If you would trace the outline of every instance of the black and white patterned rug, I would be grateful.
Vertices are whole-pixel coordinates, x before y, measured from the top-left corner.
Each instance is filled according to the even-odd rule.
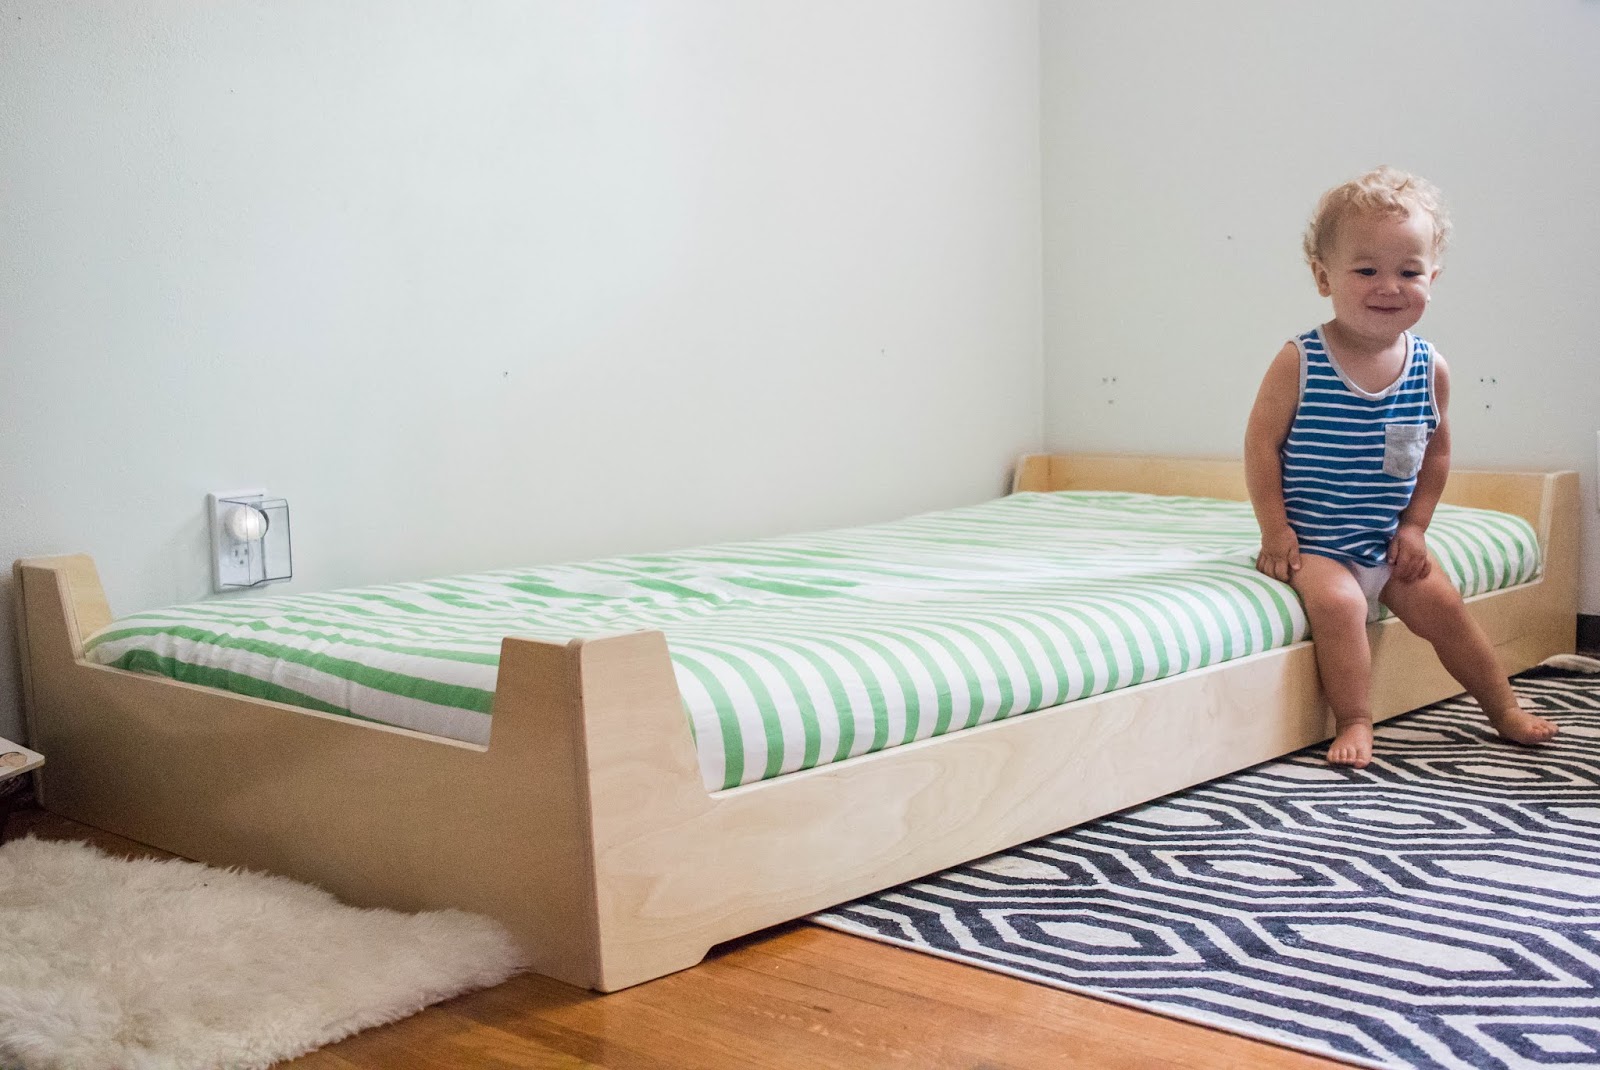
[[[1528,704],[1561,724],[1556,742],[1534,750],[1499,741],[1472,703],[1453,699],[1380,725],[1377,759],[1363,771],[1330,768],[1318,747],[817,915],[823,925],[1367,1066],[1417,1068],[1600,1067],[1600,677],[1539,669],[1513,681]]]

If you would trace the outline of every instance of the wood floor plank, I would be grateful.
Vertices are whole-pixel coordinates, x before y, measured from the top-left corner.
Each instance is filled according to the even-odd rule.
[[[374,1028],[283,1065],[284,1070],[843,1070],[880,1067],[913,1070],[1033,1070],[1044,1066],[1074,1070],[1339,1070],[1344,1064],[798,922],[723,946],[697,968],[602,997],[531,974],[442,1003],[389,1026]],[[167,857],[163,853],[35,810],[16,813],[9,834],[83,840],[126,857]]]
[[[872,1005],[880,1019],[903,1019],[937,1024],[938,1034],[947,1038],[965,1034],[984,1041],[971,1049],[974,1055],[1001,1065],[1020,1052],[1023,1066],[1043,1052],[1052,1052],[1055,1066],[1170,1068],[1186,1070],[1219,1070],[1243,1066],[1269,1067],[1278,1070],[1322,1070],[1340,1063],[997,974],[974,967],[807,925],[746,949],[742,961],[768,960],[764,968],[786,974],[825,992],[848,996]]]

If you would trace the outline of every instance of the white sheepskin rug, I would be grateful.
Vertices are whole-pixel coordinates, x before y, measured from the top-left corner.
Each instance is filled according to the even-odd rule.
[[[373,1026],[405,1017],[432,1003],[504,980],[520,968],[519,954],[502,925],[458,910],[411,914],[348,907],[324,892],[288,879],[212,868],[189,862],[115,859],[85,844],[27,839],[0,846],[0,1067],[49,1070],[257,1070]]]

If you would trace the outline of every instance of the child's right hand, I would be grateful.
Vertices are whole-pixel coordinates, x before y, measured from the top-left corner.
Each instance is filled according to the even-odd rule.
[[[1288,583],[1292,576],[1301,566],[1297,537],[1291,528],[1285,527],[1271,534],[1263,533],[1262,548],[1256,560],[1256,568],[1264,574]]]

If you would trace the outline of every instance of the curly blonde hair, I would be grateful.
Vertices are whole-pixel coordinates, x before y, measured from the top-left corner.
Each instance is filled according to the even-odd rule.
[[[1351,213],[1393,214],[1407,219],[1413,211],[1425,212],[1433,222],[1433,252],[1436,260],[1441,258],[1448,241],[1451,226],[1441,193],[1433,184],[1418,176],[1387,166],[1381,166],[1355,179],[1329,190],[1321,196],[1302,242],[1307,263],[1315,263],[1331,248],[1339,223]]]

